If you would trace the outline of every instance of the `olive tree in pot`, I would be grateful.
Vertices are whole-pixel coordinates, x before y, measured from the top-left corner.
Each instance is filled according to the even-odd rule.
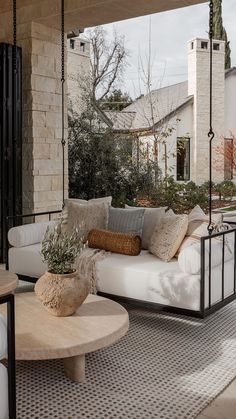
[[[79,231],[75,228],[71,233],[62,231],[62,221],[60,221],[53,230],[48,227],[42,242],[41,254],[45,263],[47,262],[48,270],[37,282],[35,286],[35,293],[40,300],[47,311],[54,315],[63,317],[72,315],[83,302],[89,293],[90,286],[86,278],[81,278],[74,267],[76,258],[81,251],[86,247]]]

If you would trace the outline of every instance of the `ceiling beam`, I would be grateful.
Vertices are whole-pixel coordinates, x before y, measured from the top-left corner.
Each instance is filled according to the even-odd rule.
[[[145,15],[156,13],[205,2],[205,0],[116,0],[65,0],[65,19],[66,31],[70,31],[76,28],[81,27],[81,28],[95,26]],[[60,0],[17,0],[18,18],[18,24],[33,21],[41,23],[51,27],[60,28]],[[1,2],[0,9],[0,24],[5,15],[11,15],[12,0],[5,0],[5,2]]]

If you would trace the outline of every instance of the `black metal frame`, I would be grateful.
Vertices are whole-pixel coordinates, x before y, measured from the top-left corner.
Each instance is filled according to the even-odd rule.
[[[204,317],[216,311],[227,304],[236,299],[236,228],[216,233],[212,233],[211,235],[201,238],[201,298],[200,311]],[[220,260],[221,268],[221,277],[222,295],[221,300],[217,303],[212,303],[212,296],[211,291],[212,279],[211,248],[212,240],[222,238],[222,245],[221,262]],[[234,265],[234,279],[234,288],[233,292],[230,296],[226,297],[225,296],[225,249],[227,238],[229,234],[234,235],[233,263]],[[205,308],[205,290],[206,274],[205,263],[206,259],[205,254],[206,243],[209,242],[209,261],[208,288],[209,292],[208,299],[208,308]]]
[[[9,419],[16,419],[16,385],[15,362],[15,313],[14,294],[9,294],[0,296],[0,304],[7,304],[7,330],[8,352],[8,388],[9,410]]]
[[[0,145],[0,163],[1,168],[0,185],[1,194],[0,213],[1,232],[0,247],[0,259],[3,263],[5,256],[4,252],[5,248],[5,244],[4,240],[5,236],[4,228],[5,224],[5,216],[19,214],[22,212],[22,177],[18,174],[22,172],[22,80],[22,52],[20,47],[4,43],[0,43],[0,136],[1,140]]]

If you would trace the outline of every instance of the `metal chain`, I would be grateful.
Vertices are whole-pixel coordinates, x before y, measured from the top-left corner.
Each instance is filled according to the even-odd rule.
[[[213,54],[213,30],[214,4],[213,0],[211,0],[209,4],[209,28],[210,50],[210,98],[209,121],[209,130],[208,134],[209,142],[209,217],[208,232],[210,236],[214,229],[212,222],[212,142],[215,135],[213,129],[213,120],[212,116],[213,106]]]
[[[13,33],[12,34],[13,38],[12,57],[12,101],[12,156],[10,160],[10,165],[12,172],[13,181],[12,190],[13,214],[17,213],[19,208],[19,199],[17,191],[16,182],[17,175],[16,170],[17,164],[18,142],[18,136],[19,134],[17,126],[17,76],[18,78],[17,71],[17,17],[16,0],[13,0],[12,5],[12,29]]]
[[[15,73],[17,69],[17,65],[16,61],[17,59],[16,57],[17,39],[17,19],[16,4],[16,0],[13,0],[12,6],[13,12],[12,16],[13,30],[13,69]]]
[[[65,78],[65,9],[64,0],[61,0],[61,74],[62,96],[62,136],[61,140],[62,148],[62,186],[63,202],[63,206],[64,208],[65,196],[65,147],[66,143],[65,138],[65,123],[64,119],[65,117],[64,111],[65,101],[65,94],[64,90]]]

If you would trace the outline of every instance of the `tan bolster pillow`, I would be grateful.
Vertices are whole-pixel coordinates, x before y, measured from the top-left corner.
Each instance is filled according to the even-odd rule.
[[[88,235],[88,246],[91,248],[101,249],[112,252],[126,255],[135,256],[139,255],[141,250],[141,237],[138,235],[110,231],[106,230],[98,229],[91,229]]]

